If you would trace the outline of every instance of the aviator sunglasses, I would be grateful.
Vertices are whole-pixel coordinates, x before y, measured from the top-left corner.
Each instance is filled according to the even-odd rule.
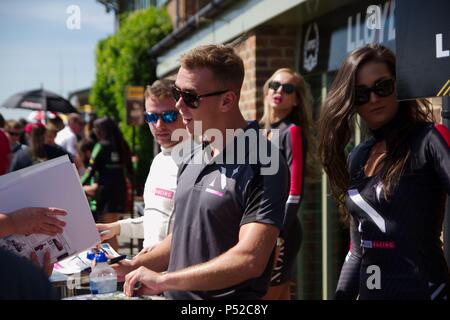
[[[382,97],[386,97],[391,95],[394,91],[394,79],[386,79],[384,80],[380,80],[375,83],[372,87],[362,86],[355,86],[355,98],[354,103],[358,106],[365,104],[370,101],[370,95],[373,91],[377,96]]]
[[[294,85],[289,83],[281,84],[280,82],[276,81],[270,81],[268,85],[268,88],[273,89],[271,90],[277,91],[280,86],[282,87],[282,91],[286,93],[286,94],[290,94],[294,92],[295,91],[295,87]]]
[[[168,124],[175,122],[177,118],[178,112],[179,111],[167,111],[159,114],[157,113],[145,112],[144,115],[144,121],[148,123],[155,124],[156,124],[159,118],[165,123]]]
[[[228,91],[230,90],[223,90],[201,95],[197,95],[195,92],[183,91],[181,89],[174,85],[171,90],[173,98],[178,102],[180,98],[182,98],[184,102],[188,107],[193,108],[198,108],[199,106],[199,102],[200,98],[219,95]]]

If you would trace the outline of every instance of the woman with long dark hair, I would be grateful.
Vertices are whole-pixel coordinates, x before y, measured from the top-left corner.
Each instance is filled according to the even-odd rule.
[[[311,164],[312,160],[308,159],[314,154],[310,150],[314,145],[311,130],[311,118],[310,114],[313,100],[309,87],[301,75],[288,68],[277,69],[263,86],[264,98],[264,113],[260,122],[262,127],[268,130],[268,138],[274,140],[274,130],[278,130],[279,148],[289,166],[291,175],[289,197],[286,204],[286,213],[284,228],[281,232],[277,242],[276,259],[269,289],[265,297],[270,300],[281,299],[285,300],[290,299],[290,280],[292,279],[296,257],[300,249],[302,240],[302,227],[297,214],[301,203],[304,183],[306,164]]]
[[[355,50],[346,59],[338,72],[323,106],[319,123],[319,155],[332,187],[333,194],[343,210],[345,219],[350,222],[351,248],[342,269],[336,292],[337,299],[352,299],[358,297],[362,299],[448,299],[450,279],[449,270],[444,257],[440,238],[444,216],[445,194],[450,194],[450,133],[444,126],[433,124],[430,104],[425,100],[397,101],[396,90],[395,55],[384,46],[373,44]],[[371,137],[353,150],[347,159],[345,148],[351,137],[353,119],[358,113],[372,133]]]
[[[113,120],[108,117],[103,117],[94,121],[94,130],[98,140],[92,151],[89,167],[87,169],[81,180],[83,185],[89,184],[92,177],[95,177],[98,186],[96,192],[96,209],[99,222],[104,223],[111,223],[119,220],[121,214],[126,211],[126,200],[127,196],[126,175],[132,172],[131,157],[131,152],[119,129]],[[107,241],[116,249],[118,249],[117,237],[114,237]]]

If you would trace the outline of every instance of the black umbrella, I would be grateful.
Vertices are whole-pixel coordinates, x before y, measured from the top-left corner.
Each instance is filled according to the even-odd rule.
[[[76,110],[68,100],[52,92],[42,89],[38,89],[36,90],[26,91],[18,93],[12,96],[5,101],[2,106],[6,108],[18,108],[34,110],[44,110],[61,113],[70,113],[77,112]]]

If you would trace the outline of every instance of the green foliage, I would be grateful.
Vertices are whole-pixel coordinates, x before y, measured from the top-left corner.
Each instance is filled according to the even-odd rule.
[[[150,84],[156,79],[155,68],[155,62],[149,55],[148,50],[165,37],[171,30],[171,24],[170,19],[165,9],[158,9],[151,7],[147,9],[134,12],[121,17],[121,24],[119,30],[113,35],[99,42],[96,51],[96,79],[91,91],[90,102],[96,109],[99,116],[109,115],[118,121],[120,128],[131,147],[133,146],[132,127],[126,124],[125,89],[126,85],[145,86]],[[145,181],[152,157],[153,145],[151,135],[147,125],[135,127],[135,153],[139,158],[139,162],[137,174],[137,182],[141,187]]]

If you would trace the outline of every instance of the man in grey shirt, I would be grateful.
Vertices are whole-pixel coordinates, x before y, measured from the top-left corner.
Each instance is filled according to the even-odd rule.
[[[176,219],[172,233],[149,253],[140,256],[132,262],[123,263],[117,268],[119,275],[125,275],[124,294],[158,294],[162,292],[171,299],[259,299],[266,293],[273,264],[273,256],[276,240],[284,220],[285,203],[288,197],[289,173],[287,166],[276,148],[260,134],[256,122],[246,123],[238,106],[244,71],[242,59],[229,47],[218,45],[209,45],[193,49],[181,58],[181,66],[172,91],[184,123],[191,134],[202,138],[203,144],[193,152],[191,160],[180,167],[175,204]],[[272,150],[269,156],[262,159],[261,149]],[[276,171],[265,170],[276,162]],[[142,287],[137,291],[132,289],[139,281]]]

